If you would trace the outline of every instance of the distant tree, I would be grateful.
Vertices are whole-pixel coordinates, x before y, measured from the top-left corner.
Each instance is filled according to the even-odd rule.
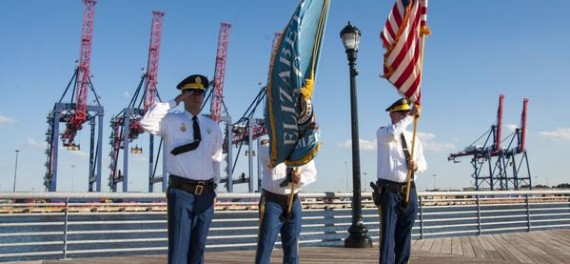
[[[558,185],[557,184],[556,188],[570,189],[570,183],[563,183]]]

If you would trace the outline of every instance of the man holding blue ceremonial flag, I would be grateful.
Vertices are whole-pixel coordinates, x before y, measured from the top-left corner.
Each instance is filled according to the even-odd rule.
[[[302,0],[278,41],[272,62],[267,90],[267,104],[265,117],[271,145],[270,155],[271,159],[271,167],[275,167],[278,163],[284,162],[289,166],[297,166],[305,164],[312,160],[318,151],[320,144],[319,140],[318,127],[311,102],[312,95],[315,83],[317,64],[328,11],[329,0]]]
[[[284,252],[283,263],[299,263],[298,244],[301,228],[301,217],[300,202],[297,193],[302,186],[314,181],[317,172],[312,161],[319,149],[320,143],[318,126],[311,101],[315,83],[317,64],[329,7],[329,0],[301,0],[291,19],[281,34],[273,52],[268,79],[266,104],[265,123],[269,135],[268,158],[267,164],[263,164],[265,171],[278,171],[280,175],[286,175],[285,180],[275,188],[264,189],[271,184],[262,182],[263,192],[260,202],[260,228],[255,263],[269,263],[271,251],[278,234],[281,233]],[[274,175],[263,179],[275,179],[278,177]],[[287,198],[285,203],[283,197]]]

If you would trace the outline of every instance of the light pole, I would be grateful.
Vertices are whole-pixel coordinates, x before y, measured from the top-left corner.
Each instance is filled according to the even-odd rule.
[[[13,192],[17,191],[16,190],[16,183],[17,175],[18,161],[18,157],[19,151],[17,148],[15,151],[16,154],[15,163],[14,177],[13,184]]]
[[[73,164],[71,165],[72,171],[72,177],[71,184],[72,182],[71,188],[71,192],[75,191],[74,190],[74,185],[75,171],[75,167],[77,167]]]
[[[360,167],[359,144],[357,101],[356,76],[358,73],[356,69],[356,61],[358,48],[360,37],[360,31],[348,22],[348,25],[339,33],[346,51],[350,72],[350,88],[351,110],[352,153],[353,183],[352,214],[352,223],[348,230],[349,235],[345,240],[345,247],[352,248],[359,248],[372,247],[372,239],[367,235],[368,230],[364,225],[362,219],[361,188]]]
[[[435,192],[436,188],[436,174],[433,174],[433,187],[434,185],[433,189]]]
[[[349,190],[348,174],[348,163],[347,161],[343,162],[345,163],[345,177],[346,187],[345,191],[348,192]]]

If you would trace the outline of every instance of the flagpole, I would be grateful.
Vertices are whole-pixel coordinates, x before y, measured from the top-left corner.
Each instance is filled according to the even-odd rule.
[[[415,143],[416,139],[417,123],[419,119],[419,115],[414,117],[413,127],[413,131],[412,142],[410,159],[414,159]],[[406,191],[405,205],[407,206],[407,205],[409,201],[412,178],[413,168],[411,169],[408,168],[407,180]],[[418,106],[413,106],[416,107]]]
[[[420,64],[420,71],[422,75],[420,78],[423,77],[423,64],[424,57],[425,37],[426,35],[430,34],[428,26],[423,26],[420,30],[421,37]],[[413,131],[412,143],[411,150],[411,159],[414,159],[415,145],[417,128],[417,124],[420,116],[414,116]],[[409,201],[412,179],[413,167],[412,170],[408,169],[407,181],[406,190],[405,204],[407,205]],[[419,106],[414,105],[415,108]]]
[[[293,205],[293,202],[295,194],[295,189],[296,185],[293,178],[295,176],[293,175],[298,169],[298,167],[296,167],[292,169],[291,180],[290,186],[291,185],[290,193],[288,199],[287,218],[290,219],[291,219],[291,213]]]

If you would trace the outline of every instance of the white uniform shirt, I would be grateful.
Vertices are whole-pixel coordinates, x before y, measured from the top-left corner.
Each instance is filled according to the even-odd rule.
[[[198,119],[201,135],[201,141],[197,149],[177,155],[170,154],[174,148],[194,141],[192,114],[187,111],[182,112],[178,111],[168,112],[177,106],[176,101],[172,100],[168,102],[160,102],[156,104],[145,115],[140,122],[144,130],[155,135],[161,136],[164,141],[164,152],[166,156],[166,166],[168,173],[194,180],[208,180],[213,179],[217,185],[220,181],[220,163],[222,159],[222,135],[219,127],[217,123],[207,117],[202,115],[198,115]]]
[[[287,177],[287,167],[285,163],[279,163],[276,167],[272,168],[269,167],[270,162],[269,149],[269,145],[259,145],[259,156],[262,167],[262,180],[261,184],[263,189],[272,193],[283,195],[288,195],[291,191],[291,187],[289,184],[285,187],[280,187],[280,185]],[[295,185],[295,194],[303,187],[316,181],[316,176],[317,172],[313,159],[308,163],[298,167],[298,169],[301,175],[301,179],[300,183]]]
[[[405,133],[404,134],[409,152],[412,153],[412,132],[405,130],[409,125],[413,123],[413,116],[407,116],[395,124],[391,124],[384,127],[380,127],[377,131],[377,149],[378,153],[377,158],[377,178],[402,183],[407,181],[407,175],[408,171],[407,164],[402,145],[400,133]],[[413,159],[415,160],[418,166],[418,170],[414,174],[416,177],[427,169],[427,164],[424,156],[422,144],[418,137],[416,136],[414,155]]]

